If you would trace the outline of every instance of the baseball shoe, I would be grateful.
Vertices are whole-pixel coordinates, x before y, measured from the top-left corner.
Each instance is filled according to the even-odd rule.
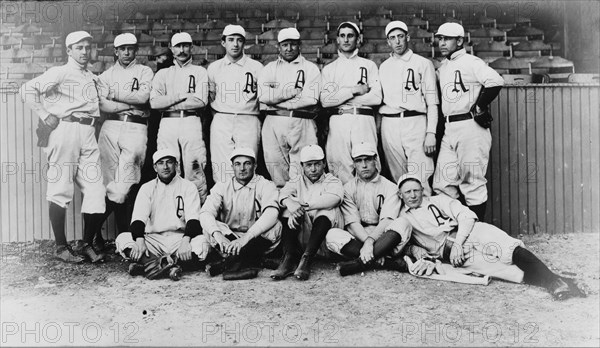
[[[271,273],[270,277],[274,280],[282,280],[288,277],[293,274],[296,269],[296,257],[289,253],[285,253],[283,258],[279,266],[275,271]]]
[[[568,299],[572,295],[568,284],[559,277],[552,281],[548,287],[548,291],[550,292],[554,299],[560,301]]]
[[[65,262],[70,263],[74,263],[76,264],[81,263],[85,261],[85,258],[80,255],[77,255],[68,244],[65,246],[61,246],[57,248],[54,254],[54,258],[59,259]]]
[[[383,268],[387,270],[391,270],[401,272],[408,273],[408,266],[406,262],[402,257],[399,257],[395,259],[386,258],[383,265]]]
[[[346,276],[356,274],[368,270],[368,268],[360,259],[357,259],[353,260],[339,263],[339,272],[341,276]]]
[[[133,276],[137,276],[144,275],[144,272],[145,268],[143,264],[135,262],[129,264],[128,271],[129,275]]]
[[[182,275],[182,270],[181,266],[177,265],[174,265],[169,271],[169,278],[174,281],[178,281],[181,279]]]
[[[236,271],[225,271],[223,274],[223,280],[239,280],[252,279],[257,277],[259,272],[259,270],[254,268],[249,268],[251,269],[244,269]]]
[[[85,244],[81,250],[82,255],[91,261],[93,263],[103,262],[104,260],[105,254],[100,252],[100,253],[96,252],[92,246],[88,244]]]
[[[294,273],[294,275],[297,279],[302,280],[308,280],[311,272],[311,267],[313,256],[312,256],[308,254],[304,253],[301,258],[300,262],[297,268]]]
[[[571,294],[574,297],[580,297],[584,298],[588,296],[587,295],[585,291],[579,285],[575,279],[568,278],[564,277],[561,277],[564,282],[568,284]]]

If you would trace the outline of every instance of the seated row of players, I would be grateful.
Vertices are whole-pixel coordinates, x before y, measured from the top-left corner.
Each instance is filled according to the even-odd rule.
[[[293,275],[300,280],[307,280],[316,254],[329,258],[336,254],[350,261],[340,263],[339,271],[342,276],[365,271],[376,267],[404,272],[410,271],[402,256],[407,255],[412,258],[410,272],[417,275],[432,273],[437,259],[463,269],[463,273],[474,273],[518,283],[522,282],[547,288],[556,299],[563,299],[578,292],[575,283],[570,286],[550,270],[518,240],[495,227],[478,221],[476,215],[459,201],[443,195],[427,197],[420,179],[412,174],[403,175],[396,185],[378,174],[375,144],[359,143],[353,149],[352,156],[357,175],[342,186],[340,179],[325,171],[325,156],[319,145],[308,145],[300,153],[302,170],[299,180],[288,183],[280,190],[270,181],[255,173],[257,157],[251,148],[236,148],[230,155],[235,177],[228,181],[217,183],[202,207],[194,184],[176,174],[178,152],[169,149],[157,151],[153,157],[157,178],[143,185],[136,199],[130,232],[121,233],[116,240],[117,250],[132,261],[129,272],[133,275],[144,274],[144,264],[158,255],[172,255],[181,262],[170,269],[170,279],[179,280],[183,269],[198,269],[212,255],[222,259],[208,264],[206,268],[211,276],[222,273],[225,280],[249,279],[257,276],[264,256],[277,254],[279,244],[283,253],[279,267],[270,275],[273,280],[281,280]]]
[[[317,66],[300,56],[300,35],[295,28],[282,29],[278,35],[280,58],[265,67],[243,54],[245,31],[241,26],[229,25],[224,29],[222,41],[227,56],[209,65],[208,70],[192,64],[192,39],[188,33],[175,33],[170,41],[175,64],[159,71],[155,77],[149,68],[136,63],[137,41],[133,34],[118,34],[114,43],[118,63],[97,78],[85,68],[90,58],[92,36],[85,32],[73,32],[66,37],[68,64],[52,69],[23,85],[21,95],[38,115],[45,126],[54,129],[45,148],[54,180],[48,182],[47,199],[50,203],[50,216],[58,247],[56,257],[75,263],[83,260],[69,249],[64,234],[65,209],[73,197],[73,178],[84,194],[83,201],[85,256],[94,262],[104,257],[91,246],[95,236],[99,237],[102,223],[110,212],[120,213],[132,186],[140,181],[140,168],[144,160],[147,138],[146,122],[151,108],[162,111],[157,143],[159,149],[179,148],[184,177],[196,184],[202,204],[208,191],[204,174],[207,156],[198,110],[210,104],[213,115],[210,143],[213,177],[218,182],[226,182],[232,175],[227,156],[235,147],[250,147],[256,154],[261,140],[268,171],[278,188],[298,177],[300,148],[317,142],[315,119],[319,102],[331,111],[326,149],[329,169],[345,183],[353,177],[351,149],[361,141],[377,143],[376,106],[380,105],[382,142],[391,175],[396,178],[409,171],[418,173],[423,180],[426,194],[430,195],[429,178],[435,169],[431,156],[435,149],[438,96],[433,65],[430,61],[413,53],[408,47],[409,37],[406,23],[394,21],[385,26],[385,34],[393,51],[378,71],[374,62],[358,56],[360,28],[353,22],[343,22],[337,29],[338,59],[319,72]],[[460,190],[469,206],[481,219],[484,215],[487,196],[485,175],[491,143],[490,131],[475,123],[474,113],[486,108],[499,92],[503,79],[476,57],[466,54],[463,47],[464,29],[456,23],[445,23],[437,32],[442,53],[447,57],[439,70],[443,111],[447,125],[439,154],[434,185],[435,191],[457,199]],[[97,144],[91,128],[101,112],[106,116]],[[81,173],[91,165],[101,166],[104,185],[88,173]],[[267,116],[262,127],[259,118],[259,103]],[[78,170],[70,170],[74,162]]]

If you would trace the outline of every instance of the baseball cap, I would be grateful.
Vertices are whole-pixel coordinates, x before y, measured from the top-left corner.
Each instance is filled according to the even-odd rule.
[[[183,32],[179,33],[177,33],[172,36],[171,41],[171,46],[176,46],[177,44],[184,43],[193,43],[192,38],[189,33]]]
[[[356,32],[358,36],[361,32],[359,26],[353,22],[347,21],[344,22],[340,23],[337,28],[337,30],[338,34],[342,26],[349,26],[353,28]]]
[[[114,40],[114,47],[116,48],[125,45],[136,45],[137,43],[137,39],[134,34],[130,33],[125,33],[123,34],[117,35]]]
[[[74,44],[79,42],[87,38],[92,39],[92,37],[88,32],[84,31],[75,31],[77,32],[72,32],[68,34],[65,40],[65,44],[67,47]]]
[[[396,29],[400,29],[408,33],[408,28],[406,24],[404,22],[400,21],[392,21],[386,25],[385,32],[386,38],[392,30]]]
[[[168,148],[164,149],[158,150],[152,155],[153,163],[154,164],[163,158],[168,157],[172,157],[176,160],[178,160],[178,151],[177,151],[173,149]]]
[[[421,184],[422,186],[422,183],[419,177],[420,176],[418,176],[414,174],[403,174],[398,180],[397,188],[398,186],[399,190],[403,184],[407,181],[415,181]]]
[[[154,46],[151,51],[151,55],[156,57],[164,54],[168,54],[169,50],[170,51],[168,47]]]
[[[224,29],[222,35],[223,36],[236,35],[234,34],[240,35],[245,38],[246,33],[243,27],[239,25],[235,25],[229,24]]]
[[[466,35],[465,34],[463,26],[457,23],[452,22],[448,22],[441,25],[435,35],[435,36],[458,37],[463,37]]]
[[[250,148],[246,147],[239,147],[234,149],[230,155],[230,160],[232,160],[233,161],[235,157],[240,156],[244,156],[249,157],[255,160],[256,160],[256,156],[254,151]]]
[[[287,40],[298,40],[300,39],[300,35],[299,31],[295,28],[284,28],[279,31],[278,38],[277,37],[278,43],[280,43]]]
[[[325,156],[323,151],[321,147],[317,145],[309,145],[302,148],[300,155],[300,159],[301,163],[302,163],[310,161],[321,160],[325,158]]]
[[[352,158],[356,158],[360,156],[373,156],[377,154],[376,148],[375,148],[374,144],[373,144],[369,142],[362,142],[352,147],[352,152],[351,154]]]

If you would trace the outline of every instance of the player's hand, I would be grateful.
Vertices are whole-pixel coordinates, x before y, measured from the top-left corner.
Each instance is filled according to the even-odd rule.
[[[370,90],[370,88],[365,84],[362,84],[352,87],[352,92],[354,96],[361,95],[363,95],[369,92]]]
[[[424,150],[425,154],[429,156],[433,155],[436,150],[436,141],[435,134],[431,133],[426,133],[424,144]]]
[[[431,261],[424,259],[418,259],[414,264],[410,265],[409,266],[409,271],[411,274],[420,276],[424,274],[428,276],[432,275],[435,268],[435,263]]]
[[[187,261],[191,260],[191,256],[192,250],[190,242],[189,237],[183,237],[180,245],[177,251],[177,255],[179,259],[183,261]]]
[[[226,252],[231,255],[239,255],[240,252],[243,247],[247,245],[247,244],[250,240],[248,236],[249,235],[244,234],[243,236],[229,243]]]
[[[374,262],[376,263],[380,266],[383,266],[385,262],[385,257],[381,257]]]
[[[464,251],[462,246],[459,246],[455,244],[452,247],[450,255],[450,260],[451,264],[455,267],[459,267],[463,265],[465,261]]]
[[[374,259],[373,250],[373,239],[371,238],[367,238],[363,244],[360,251],[360,258],[363,263],[363,264],[367,264],[369,262]]]
[[[56,116],[52,114],[50,114],[44,121],[48,126],[54,129],[59,125],[60,119]]]
[[[134,245],[131,250],[130,255],[130,259],[136,262],[144,255],[149,256],[149,253],[147,248],[146,243],[144,238],[137,238]]]
[[[221,252],[226,252],[228,247],[231,242],[231,241],[224,236],[220,231],[218,231],[213,234],[213,237],[217,243],[218,246]]]
[[[297,219],[304,215],[306,213],[305,206],[298,202],[293,199],[290,198],[286,200],[286,206],[291,216]]]
[[[288,218],[288,227],[291,229],[295,229],[299,227],[300,223],[300,218],[299,218],[292,216]]]

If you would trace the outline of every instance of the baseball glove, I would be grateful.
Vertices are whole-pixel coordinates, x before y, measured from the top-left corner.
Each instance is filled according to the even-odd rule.
[[[493,118],[488,108],[486,106],[485,108],[481,108],[481,110],[478,114],[475,107],[472,111],[472,112],[474,120],[482,127],[486,129],[490,128],[492,123]]]
[[[51,132],[56,128],[54,128],[50,126],[40,119],[39,120],[38,125],[36,130],[37,138],[38,138],[37,145],[39,147],[47,147],[48,145],[49,139]]]
[[[151,280],[169,276],[170,269],[176,266],[178,259],[177,254],[171,255],[163,255],[149,262],[144,265],[144,274],[146,278]]]

